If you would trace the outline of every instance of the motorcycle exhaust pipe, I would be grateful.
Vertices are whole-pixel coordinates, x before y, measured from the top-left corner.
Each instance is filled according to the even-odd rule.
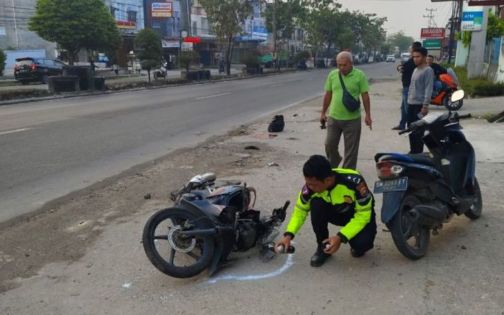
[[[211,236],[220,235],[227,232],[234,232],[234,227],[218,226],[218,227],[206,229],[199,229],[183,231],[179,232],[179,234],[186,237],[203,236]]]
[[[216,228],[213,228],[209,229],[199,229],[195,230],[181,231],[179,234],[186,237],[203,236],[211,236],[216,235],[218,234],[218,230]]]
[[[448,210],[445,206],[439,207],[431,205],[416,205],[410,212],[414,220],[419,224],[423,226],[429,227],[433,227],[443,222],[447,218],[448,214]]]

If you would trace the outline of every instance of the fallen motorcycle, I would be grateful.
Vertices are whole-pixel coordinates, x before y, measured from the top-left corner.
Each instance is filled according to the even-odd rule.
[[[225,260],[232,251],[246,251],[255,247],[259,244],[262,248],[261,254],[271,257],[275,251],[273,240],[280,234],[278,228],[285,219],[289,201],[281,208],[274,209],[271,216],[261,217],[261,212],[253,209],[256,197],[255,189],[239,182],[227,183],[221,186],[216,185],[216,176],[211,173],[195,176],[179,190],[171,193],[171,198],[175,206],[158,211],[148,219],[144,227],[142,240],[144,249],[148,258],[157,269],[170,276],[178,278],[185,278],[192,277],[208,269],[210,275],[217,271],[219,264]],[[287,250],[292,252],[293,248]]]

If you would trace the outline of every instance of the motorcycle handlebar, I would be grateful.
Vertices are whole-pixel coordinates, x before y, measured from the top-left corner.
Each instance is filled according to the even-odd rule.
[[[470,114],[462,115],[458,115],[458,117],[456,118],[461,119],[467,119],[472,117],[473,116],[469,113]]]

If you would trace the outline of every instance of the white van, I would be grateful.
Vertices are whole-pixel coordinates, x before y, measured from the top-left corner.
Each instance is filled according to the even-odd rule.
[[[400,57],[402,62],[406,62],[407,61],[411,58],[411,54],[408,52],[403,52],[405,53],[401,53]]]

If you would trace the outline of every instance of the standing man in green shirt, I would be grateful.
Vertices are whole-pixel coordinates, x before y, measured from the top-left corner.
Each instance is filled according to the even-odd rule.
[[[344,155],[343,168],[356,169],[357,163],[361,131],[361,111],[360,107],[355,110],[349,110],[343,101],[344,91],[342,83],[346,89],[354,99],[358,100],[361,96],[365,113],[365,123],[371,130],[372,126],[368,81],[366,75],[360,70],[353,67],[352,55],[348,52],[342,52],[337,55],[336,61],[338,69],[333,71],[329,74],[325,84],[325,95],[320,120],[323,125],[327,123],[327,135],[325,143],[326,154],[330,162],[332,167],[338,167],[341,162],[342,158],[338,150],[340,140],[342,133],[344,138]]]

